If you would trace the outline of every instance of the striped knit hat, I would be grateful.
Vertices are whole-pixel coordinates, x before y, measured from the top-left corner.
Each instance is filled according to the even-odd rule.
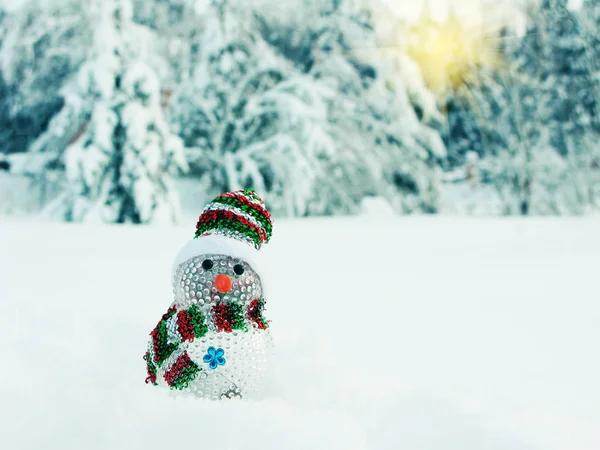
[[[220,254],[240,258],[256,268],[257,254],[262,245],[270,240],[273,226],[270,213],[266,209],[264,202],[251,188],[239,191],[224,193],[220,195],[207,205],[201,214],[197,223],[194,239],[183,247],[177,257],[173,266],[173,278],[179,265],[196,256],[204,254]]]

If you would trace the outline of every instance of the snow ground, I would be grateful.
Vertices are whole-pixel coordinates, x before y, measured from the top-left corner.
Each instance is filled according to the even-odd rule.
[[[263,401],[215,403],[169,397],[168,392],[144,384],[144,352],[148,334],[171,302],[170,264],[180,246],[192,235],[193,219],[186,228],[72,226],[3,220],[0,229],[0,434],[1,449],[157,449],[161,448],[274,449],[531,450],[597,450],[600,446],[600,315],[598,275],[600,248],[600,221],[591,219],[480,219],[412,217],[375,220],[366,218],[277,221],[273,242],[264,250],[271,271],[263,275],[270,284],[268,311],[277,348],[268,395]]]

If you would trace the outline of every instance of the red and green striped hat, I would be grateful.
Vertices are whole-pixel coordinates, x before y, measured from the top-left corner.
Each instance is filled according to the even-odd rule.
[[[194,237],[180,252],[176,259],[173,269],[173,276],[179,265],[196,256],[204,254],[222,254],[240,258],[252,265],[256,260],[257,251],[271,239],[273,225],[270,213],[266,209],[264,201],[251,189],[224,193],[218,196],[205,207],[198,220]]]

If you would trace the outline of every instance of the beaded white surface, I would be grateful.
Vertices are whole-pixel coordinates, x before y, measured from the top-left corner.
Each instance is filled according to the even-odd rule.
[[[190,384],[188,388],[182,391],[172,390],[175,395],[192,395],[197,397],[218,400],[227,397],[255,398],[259,397],[264,386],[265,374],[267,367],[268,358],[272,344],[270,333],[266,330],[258,330],[254,329],[247,332],[218,333],[210,332],[203,338],[197,339],[191,343],[185,343],[183,347],[187,350],[191,358],[204,369]],[[208,363],[203,362],[203,357],[210,346],[223,349],[226,362],[214,370],[210,369]]]

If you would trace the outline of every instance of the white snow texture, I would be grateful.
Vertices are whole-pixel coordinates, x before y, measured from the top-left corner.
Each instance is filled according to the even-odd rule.
[[[265,400],[250,402],[212,402],[172,398],[168,391],[147,385],[143,358],[149,333],[171,300],[170,267],[177,250],[189,239],[192,230],[185,228],[47,224],[4,221],[0,225],[0,435],[2,449],[20,450],[212,448],[222,450],[282,449],[523,450],[597,450],[600,446],[600,361],[596,355],[600,334],[600,308],[598,304],[597,261],[600,250],[599,223],[592,219],[471,220],[390,217],[277,221],[273,241],[262,250],[268,263],[264,277],[272,286],[266,312],[277,348]]]

